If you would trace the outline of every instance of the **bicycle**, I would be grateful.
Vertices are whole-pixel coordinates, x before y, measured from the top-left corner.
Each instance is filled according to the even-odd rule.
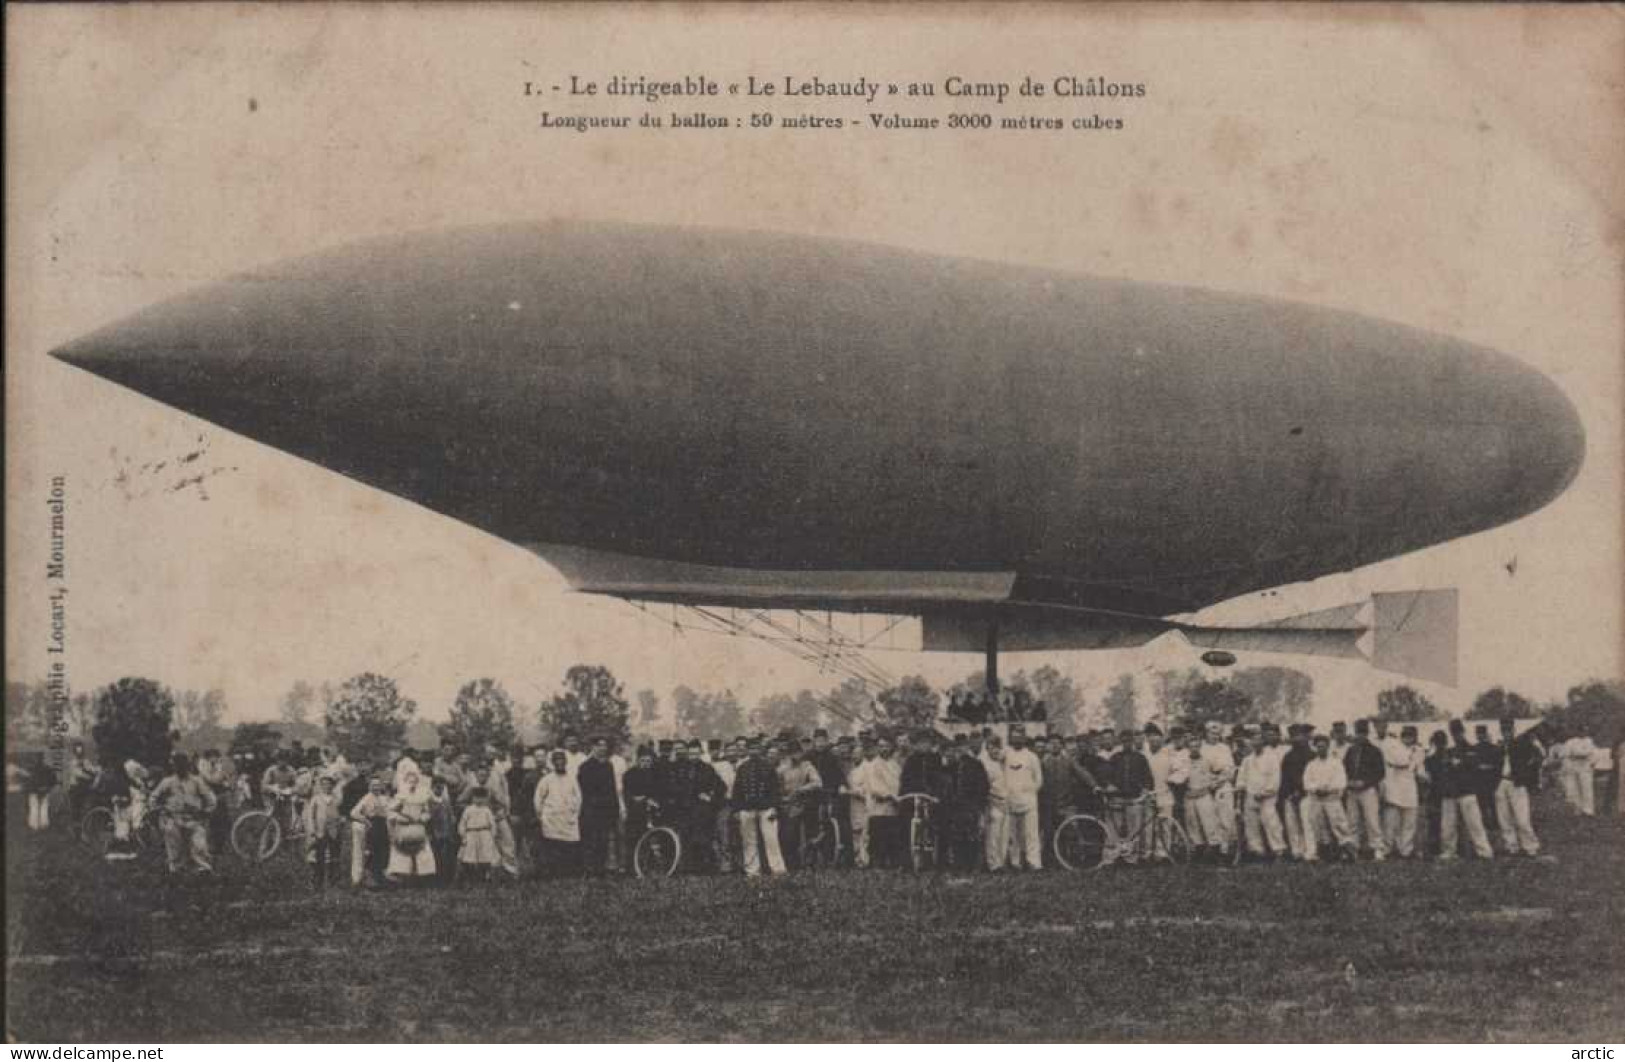
[[[1068,870],[1094,870],[1120,860],[1133,861],[1144,855],[1152,861],[1184,865],[1190,858],[1190,844],[1183,827],[1172,819],[1158,815],[1153,796],[1147,795],[1131,800],[1107,798],[1106,805],[1110,811],[1123,811],[1138,805],[1143,811],[1140,825],[1126,838],[1122,838],[1110,822],[1085,813],[1070,816],[1055,830],[1053,849],[1057,862]]]
[[[302,839],[304,835],[302,816],[297,813],[293,794],[276,793],[271,808],[253,809],[242,813],[234,820],[230,834],[230,844],[239,857],[250,862],[259,863],[271,859],[281,847],[284,837],[291,842]],[[279,818],[287,818],[289,824],[284,828]]]
[[[114,796],[111,805],[100,805],[87,811],[81,819],[78,828],[79,840],[99,856],[104,856],[111,847],[116,832],[115,817],[118,809],[127,807],[131,801],[127,798]],[[144,804],[142,816],[131,828],[130,837],[137,851],[157,850],[163,847],[163,837],[156,810],[148,799]]]
[[[908,817],[908,837],[910,868],[916,873],[936,867],[938,859],[938,841],[934,812],[939,803],[938,798],[924,793],[908,793],[900,796],[896,802]]]
[[[798,848],[800,868],[813,870],[839,867],[850,850],[849,827],[844,827],[837,807],[840,798],[835,794],[821,790],[799,796],[796,801],[800,806],[800,813],[797,817],[800,840]]]
[[[678,830],[660,823],[660,804],[650,799],[646,804],[649,824],[634,846],[632,862],[635,875],[639,878],[664,878],[672,876],[681,864],[683,852],[682,841]]]

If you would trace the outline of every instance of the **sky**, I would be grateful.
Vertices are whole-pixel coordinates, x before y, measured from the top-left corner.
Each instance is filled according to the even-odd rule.
[[[48,360],[48,350],[161,299],[253,266],[375,235],[464,224],[560,218],[714,225],[864,239],[918,250],[1306,301],[1443,332],[1511,353],[1548,374],[1577,406],[1589,436],[1586,467],[1562,498],[1518,523],[1374,566],[1217,607],[1202,618],[1242,623],[1359,600],[1372,591],[1456,585],[1462,592],[1461,684],[1423,691],[1457,711],[1492,684],[1551,699],[1587,676],[1622,676],[1621,416],[1625,334],[1619,17],[1605,9],[1360,8],[1353,10],[1167,7],[826,9],[192,5],[7,9],[7,243],[7,673],[39,678],[48,664],[47,483],[67,478],[67,663],[77,689],[140,673],[179,688],[224,688],[234,720],[269,717],[289,685],[382,670],[437,718],[464,680],[493,675],[527,705],[554,691],[570,663],[606,663],[631,691],[731,687],[744,699],[840,681],[761,644],[689,632],[620,603],[569,593],[556,572],[526,551]],[[635,113],[644,107],[524,98],[525,80],[703,72],[713,76],[1011,80],[1071,73],[1147,83],[1122,132],[1052,136],[937,131],[831,138],[821,131],[580,133],[536,128],[537,113]],[[1009,654],[1006,673],[1054,663],[1097,700],[1118,674],[1196,665],[1197,653],[1174,637],[1134,652]],[[1393,677],[1353,664],[1259,655],[1242,663],[1295,665],[1316,679],[1318,718],[1357,715]],[[982,666],[977,656],[918,654],[912,624],[874,662],[945,685]],[[142,469],[202,450],[191,485]]]

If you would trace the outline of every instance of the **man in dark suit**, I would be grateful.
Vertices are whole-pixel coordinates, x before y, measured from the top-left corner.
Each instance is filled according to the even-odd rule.
[[[980,823],[989,801],[989,780],[985,769],[977,756],[970,754],[970,745],[966,735],[960,733],[949,747],[944,773],[945,783],[942,807],[944,832],[944,853],[948,866],[954,870],[973,872],[982,862]]]

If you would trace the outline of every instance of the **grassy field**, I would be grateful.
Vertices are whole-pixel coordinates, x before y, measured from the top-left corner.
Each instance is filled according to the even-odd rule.
[[[60,834],[41,840],[7,829],[8,1028],[12,1039],[57,1041],[648,1040],[1493,1040],[1618,1041],[1625,1038],[1625,957],[1621,951],[1625,821],[1581,822],[1550,809],[1538,822],[1557,861],[1254,868],[1166,868],[962,879],[858,871],[751,883],[739,878],[549,883],[386,894],[314,893],[291,858],[255,871],[227,859],[217,880],[167,883],[158,860],[111,866],[95,862]]]

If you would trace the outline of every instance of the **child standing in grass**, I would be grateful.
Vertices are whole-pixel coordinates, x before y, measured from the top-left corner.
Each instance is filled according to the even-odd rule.
[[[481,880],[488,880],[498,859],[495,837],[495,819],[489,803],[489,791],[483,787],[476,787],[471,794],[471,803],[465,808],[458,826],[460,841],[459,858],[462,866],[478,874]]]
[[[306,834],[307,860],[311,865],[314,885],[319,890],[324,889],[332,878],[337,865],[344,816],[341,812],[341,799],[335,788],[335,779],[331,776],[322,776],[303,810],[304,824]]]

